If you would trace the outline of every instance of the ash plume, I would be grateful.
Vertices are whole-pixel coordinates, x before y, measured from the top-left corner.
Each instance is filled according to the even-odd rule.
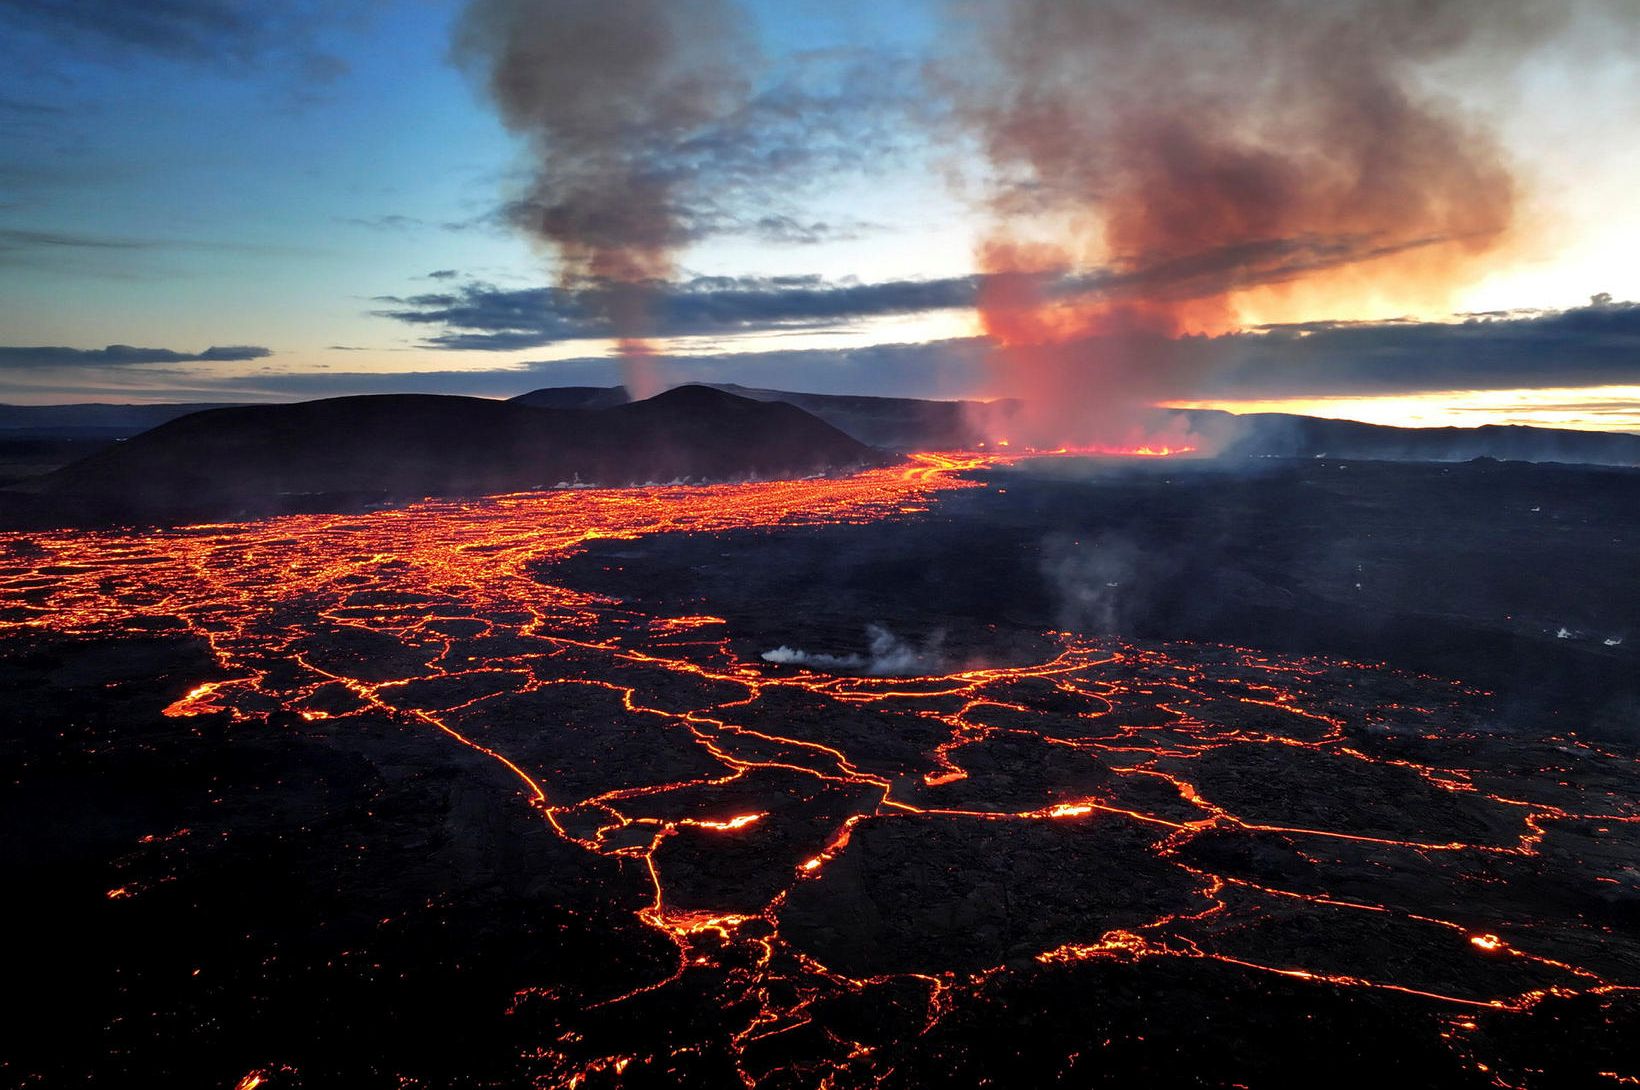
[[[988,63],[958,84],[959,111],[991,162],[994,227],[981,249],[980,317],[995,350],[991,394],[1023,398],[1029,408],[1022,438],[1033,443],[1156,444],[1135,422],[1142,408],[1193,389],[1202,354],[1180,350],[1178,337],[1233,331],[1245,313],[1368,300],[1436,303],[1481,259],[1507,243],[1519,203],[1518,188],[1496,138],[1437,88],[1442,74],[1484,85],[1600,1],[1564,4],[1515,0],[984,0],[966,4]],[[1053,287],[1090,266],[1114,270],[1094,290],[1068,297]]]
[[[662,387],[649,344],[652,287],[672,274],[675,249],[689,237],[688,216],[675,199],[683,178],[676,149],[693,135],[736,109],[749,93],[744,71],[750,53],[735,6],[726,0],[470,0],[457,31],[455,58],[481,79],[507,127],[529,138],[537,163],[527,195],[512,205],[508,215],[556,254],[560,285],[570,289],[597,288],[605,319],[621,347],[624,383],[635,398],[653,395]]]

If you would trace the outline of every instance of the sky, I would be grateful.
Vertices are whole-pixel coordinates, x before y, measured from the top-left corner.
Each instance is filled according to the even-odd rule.
[[[1064,0],[628,0],[589,7],[585,0],[149,0],[0,0],[0,402],[280,400],[394,390],[509,396],[542,386],[631,382],[635,360],[664,382],[704,379],[786,389],[944,397],[1024,394],[1074,405],[1151,403],[1287,410],[1411,425],[1510,422],[1640,431],[1640,49],[1640,7],[1627,0],[1564,4],[1317,0],[1276,40],[1187,0],[1157,0],[1134,26],[1100,20],[1133,0],[1092,0],[1068,17]],[[1360,35],[1370,63],[1346,80],[1314,67],[1305,51],[1340,26]]]

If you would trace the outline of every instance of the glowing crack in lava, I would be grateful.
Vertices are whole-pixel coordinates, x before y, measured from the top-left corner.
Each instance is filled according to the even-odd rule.
[[[1552,996],[1606,1003],[1640,983],[1636,961],[1602,954],[1601,927],[1488,900],[1583,829],[1592,844],[1640,822],[1631,761],[1568,737],[1480,766],[1473,691],[1364,664],[1275,657],[1225,646],[1131,644],[1058,633],[1045,660],[894,678],[826,674],[762,664],[710,613],[664,617],[551,582],[550,564],[600,539],[924,518],[945,491],[983,486],[965,472],[995,464],[987,456],[924,454],[905,467],[806,481],[512,495],[355,515],[302,516],[147,533],[62,533],[6,538],[4,632],[119,633],[165,616],[209,645],[218,667],[164,711],[175,718],[213,716],[254,731],[283,717],[333,727],[381,716],[454,748],[505,786],[494,806],[531,805],[556,837],[607,863],[639,922],[674,952],[648,979],[577,997],[576,1017],[592,1021],[667,994],[700,995],[734,1024],[722,1046],[747,1088],[796,1069],[811,1086],[876,1086],[898,1067],[904,1047],[1007,979],[1099,962],[1209,966],[1343,993],[1394,994],[1453,1011],[1452,1049],[1463,1058],[1474,1019],[1528,1012]],[[686,1045],[655,1050],[572,1027],[527,1058],[540,1086],[614,1085],[635,1070],[662,1077]],[[867,1039],[824,1013],[844,998],[911,990],[923,1011],[904,1039]],[[1442,897],[1409,897],[1395,876],[1416,870]],[[559,1000],[550,987],[516,994],[515,1012]],[[1302,880],[1273,879],[1263,859],[1289,859]],[[1362,730],[1398,741],[1393,756],[1361,745]],[[107,898],[142,897],[131,882]]]

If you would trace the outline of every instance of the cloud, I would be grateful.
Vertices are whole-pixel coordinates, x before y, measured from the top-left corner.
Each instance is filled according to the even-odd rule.
[[[326,82],[347,70],[343,61],[317,47],[317,32],[323,27],[364,8],[357,0],[280,0],[254,4],[231,0],[0,0],[0,26],[6,25],[57,41],[83,54],[106,57],[135,52],[175,60],[217,65],[229,70],[269,61],[285,61],[309,82]]]
[[[1271,326],[1215,337],[1154,338],[1199,380],[1183,397],[1222,398],[1388,394],[1439,391],[1640,384],[1640,304],[1597,297],[1589,306],[1558,311],[1471,315],[1456,321],[1315,322]],[[813,278],[702,278],[668,287],[658,293],[657,326],[668,335],[750,332],[838,325],[867,317],[960,307],[971,303],[978,277],[862,284]],[[822,392],[891,393],[904,396],[972,394],[984,381],[976,369],[989,352],[982,340],[960,340],[921,345],[886,345],[839,351],[754,353],[673,358],[667,368],[675,380],[734,381]],[[458,291],[393,300],[398,306],[382,312],[401,321],[445,327],[429,343],[442,348],[513,350],[603,335],[595,314],[572,294],[552,289],[506,290],[471,283]],[[1110,348],[1097,336],[1066,347],[1091,370]]]
[[[1013,274],[866,282],[809,276],[759,277],[699,277],[684,281],[645,283],[646,317],[654,337],[817,328],[874,318],[973,306],[985,285],[1004,286]],[[393,305],[376,313],[407,323],[444,326],[447,330],[428,339],[429,346],[449,349],[513,351],[566,341],[611,337],[608,315],[617,286],[598,282],[572,288],[501,289],[473,281],[451,291],[380,300]],[[1224,291],[1230,287],[1282,282],[1312,270],[1360,260],[1375,249],[1370,240],[1355,238],[1302,238],[1254,241],[1149,266],[1031,274],[1048,299],[1184,296]],[[843,235],[853,227],[810,224],[784,216],[767,216],[759,229],[783,242],[812,243]]]
[[[272,354],[268,348],[257,346],[212,346],[200,353],[181,353],[169,349],[136,347],[127,345],[111,345],[101,349],[82,349],[48,346],[31,347],[15,346],[0,346],[0,368],[36,368],[125,366],[140,364],[169,364],[199,362],[236,362],[265,358]]]
[[[1640,384],[1640,303],[1611,301],[1602,295],[1585,307],[1520,316],[1472,317],[1452,323],[1404,321],[1311,323],[1278,326],[1186,345],[1208,355],[1207,388],[1210,393],[1249,397],[1382,394],[1439,391]]]
[[[833,224],[821,221],[805,222],[785,213],[760,217],[747,232],[760,241],[775,244],[813,245],[825,242],[855,240],[865,235],[886,229],[882,225],[861,221],[843,224]]]
[[[1500,317],[1471,317],[1456,321],[1321,322],[1272,327],[1216,337],[1185,337],[1167,342],[1166,350],[1189,357],[1190,371],[1202,377],[1191,395],[1202,399],[1382,395],[1467,390],[1640,386],[1640,302],[1595,302],[1582,308]],[[971,396],[984,387],[984,363],[993,349],[983,340],[969,339],[918,344],[880,345],[841,350],[728,354],[672,358],[665,365],[672,380],[731,382],[817,392],[889,394],[899,396]],[[770,284],[753,294],[751,307],[739,293],[750,289],[737,280],[730,296],[709,301],[740,322],[768,324],[772,317],[914,308],[922,301],[955,298],[965,286],[956,282],[932,282],[900,295],[896,286],[792,286],[788,292]],[[1091,369],[1108,349],[1098,337],[1071,346]]]
[[[1401,321],[1280,326],[1217,338],[1191,337],[1172,342],[1173,350],[1198,354],[1205,380],[1196,395],[1201,399],[1414,393],[1559,387],[1640,386],[1640,303],[1612,302],[1564,311],[1444,323]],[[59,367],[64,387],[84,395],[119,396],[133,392],[114,379],[94,390],[77,375],[141,376],[144,397],[189,396],[220,400],[282,400],[369,393],[416,392],[508,397],[542,386],[612,386],[620,382],[616,360],[595,357],[516,364],[487,369],[410,372],[291,371],[271,374],[204,376],[182,368],[163,374],[150,367],[117,372],[117,363],[182,363],[204,359],[261,358],[268,350],[217,348],[193,357],[160,349],[0,349],[0,365],[35,391],[48,366]],[[663,369],[671,382],[701,381],[820,393],[956,398],[982,391],[989,345],[979,338],[914,344],[881,344],[842,349],[734,353],[666,358]],[[1577,399],[1561,393],[1552,407],[1623,417],[1628,408],[1608,398]],[[1082,345],[1090,360],[1097,358],[1098,342]],[[521,310],[532,305],[527,297],[510,299]],[[747,280],[727,281],[747,289]]]
[[[424,226],[426,222],[418,218],[399,214],[387,214],[371,217],[353,217],[343,218],[338,221],[349,225],[363,227],[374,230],[400,232]]]
[[[10,113],[37,116],[60,116],[69,112],[66,107],[51,104],[0,96],[0,113]]]
[[[393,372],[304,369],[243,374],[206,374],[188,367],[119,369],[115,368],[0,369],[0,394],[27,392],[32,401],[45,397],[110,399],[244,401],[284,401],[363,394],[422,393],[508,398],[545,386],[616,386],[620,381],[618,361],[609,358],[589,357],[565,360],[537,361],[488,369]],[[778,351],[666,359],[666,375],[670,382],[710,382],[821,393],[867,393],[898,396],[962,397],[973,392],[984,344],[977,341],[949,341],[926,344],[868,346],[845,350]]]
[[[0,255],[30,250],[56,249],[130,250],[155,248],[159,244],[136,239],[87,235],[64,231],[0,228]]]
[[[0,227],[0,255],[12,252],[49,249],[112,250],[169,250],[242,253],[256,255],[311,255],[313,251],[301,248],[215,240],[148,238],[87,234],[64,230],[13,228]]]
[[[71,113],[66,107],[37,101],[13,98],[0,95],[0,129],[9,135],[36,134],[51,135],[59,132],[64,119]]]
[[[973,277],[892,281],[874,284],[828,280],[815,276],[784,277],[698,277],[687,281],[652,285],[650,318],[657,336],[672,336],[824,327],[876,316],[918,313],[969,305],[976,289]],[[445,327],[428,341],[431,346],[450,349],[514,350],[609,336],[604,284],[577,290],[552,288],[502,289],[474,281],[454,291],[380,299],[391,306],[376,313],[410,324]]]
[[[128,275],[132,272],[130,258],[177,252],[236,254],[258,257],[291,256],[312,256],[314,251],[296,247],[214,240],[147,238],[101,235],[48,228],[20,228],[0,227],[0,267],[24,267],[36,269],[68,268],[88,275],[117,276]],[[0,180],[5,175],[0,166]]]

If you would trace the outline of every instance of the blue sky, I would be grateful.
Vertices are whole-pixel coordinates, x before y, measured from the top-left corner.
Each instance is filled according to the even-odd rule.
[[[495,395],[563,381],[614,381],[607,340],[586,333],[509,350],[448,347],[447,328],[404,316],[441,310],[435,298],[463,288],[493,300],[551,285],[555,261],[496,215],[528,179],[530,155],[467,76],[449,63],[451,28],[463,5],[449,0],[280,0],[244,13],[233,0],[0,0],[0,372],[0,401],[267,399],[414,386]],[[742,6],[763,56],[752,77],[764,87],[809,71],[843,100],[860,73],[892,73],[896,90],[851,104],[864,155],[778,186],[776,213],[813,238],[777,230],[717,232],[677,254],[677,279],[734,278],[744,298],[805,276],[820,288],[953,281],[972,275],[987,219],[974,195],[986,172],[964,136],[912,119],[925,93],[904,91],[962,30],[946,0],[759,0]],[[1532,194],[1527,213],[1543,225],[1490,270],[1426,307],[1305,314],[1318,319],[1443,319],[1454,311],[1575,308],[1601,292],[1617,303],[1640,297],[1640,211],[1631,194],[1640,170],[1640,100],[1632,61],[1562,52],[1525,65],[1507,87],[1454,85],[1503,135]],[[818,320],[684,330],[664,345],[687,361],[677,370],[774,386],[963,394],[978,328],[957,286],[954,305],[912,311],[871,305]],[[116,343],[197,355],[212,346],[267,348],[267,356],[128,364],[26,357],[29,348],[100,349]],[[1604,391],[1640,388],[1640,361],[1630,371],[1607,363],[1596,378]]]
[[[307,41],[250,41],[208,36],[201,50],[159,47],[92,31],[70,32],[58,21],[30,18],[0,4],[0,325],[5,343],[101,347],[112,342],[196,350],[210,344],[267,344],[284,366],[367,366],[371,369],[496,365],[443,353],[436,361],[414,351],[416,331],[371,315],[378,295],[408,294],[428,289],[426,275],[441,269],[507,286],[548,280],[549,259],[516,233],[487,220],[523,174],[522,151],[449,58],[450,27],[460,5],[436,0],[360,5],[315,21]],[[852,239],[796,253],[727,241],[688,254],[687,267],[716,273],[817,273],[895,277],[925,273],[930,260],[966,260],[961,242],[946,241],[940,255],[916,229],[938,237],[929,206],[955,212],[939,191],[929,200],[927,178],[833,179],[840,187],[809,202],[813,216],[845,221],[864,218],[851,209],[849,182],[868,192],[876,217],[891,216],[911,229],[886,242]],[[933,29],[920,4],[848,5],[764,1],[755,18],[773,69],[784,55],[855,46],[914,52]],[[340,357],[330,345],[365,351]]]

